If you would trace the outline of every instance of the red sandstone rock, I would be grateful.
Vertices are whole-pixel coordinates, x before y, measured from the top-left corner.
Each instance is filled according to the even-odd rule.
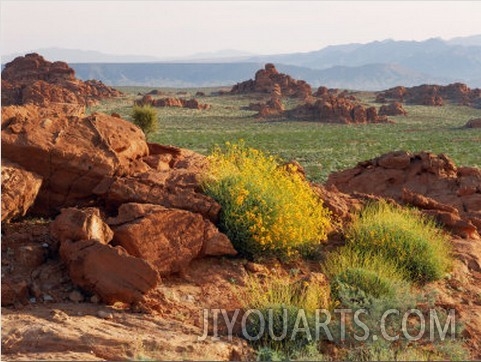
[[[270,63],[266,64],[264,69],[257,71],[255,75],[255,80],[248,80],[244,82],[236,84],[231,90],[231,93],[237,94],[252,93],[258,92],[261,93],[268,93],[274,96],[298,97],[303,99],[311,95],[312,91],[311,86],[303,80],[296,80],[288,75],[278,72],[274,65]]]
[[[102,244],[95,240],[82,240],[78,241],[64,241],[60,247],[60,256],[67,266],[71,278],[74,283],[85,290],[99,295],[105,303],[113,303],[117,301],[132,303],[139,301],[143,295],[153,288],[160,282],[160,278],[156,270],[146,261],[130,255],[122,248]]]
[[[202,214],[206,218],[215,222],[218,218],[220,210],[220,205],[202,192],[201,183],[201,176],[207,166],[206,157],[194,152],[183,149],[155,144],[149,144],[150,155],[145,159],[150,165],[155,166],[153,170],[133,176],[115,177],[107,177],[92,191],[113,207],[118,207],[122,204],[132,202],[156,204],[171,208],[176,208]]]
[[[288,117],[296,119],[329,123],[341,123],[345,124],[356,123],[379,123],[390,122],[386,116],[379,116],[375,107],[366,108],[358,102],[345,97],[328,95],[316,100],[314,103],[308,102],[299,106],[288,112]]]
[[[19,166],[5,159],[2,159],[1,171],[2,177],[2,183],[1,194],[2,198],[1,203],[1,222],[8,221],[13,218],[24,216],[35,201],[42,183],[42,178],[35,173],[24,170]]]
[[[79,204],[93,199],[92,190],[106,177],[129,175],[147,171],[149,166],[142,162],[141,158],[148,155],[148,148],[143,132],[131,123],[121,119],[101,114],[95,114],[83,118],[66,116],[58,112],[31,106],[23,107],[11,106],[2,108],[2,156],[18,164],[24,169],[37,174],[43,178],[43,183],[34,206],[35,211],[44,214],[51,214],[60,208]]]
[[[415,104],[433,106],[442,106],[445,100],[456,104],[477,107],[481,106],[481,89],[470,89],[467,85],[460,83],[454,83],[446,86],[432,85],[422,85],[409,88],[401,87],[392,88],[377,94],[376,101],[380,102],[393,101],[404,102],[408,104]]]
[[[209,109],[210,105],[206,104],[202,104],[196,99],[188,99],[168,97],[166,98],[157,98],[159,99],[153,98],[150,94],[146,94],[141,99],[136,101],[136,105],[150,105],[154,107],[174,107],[195,109],[204,110]]]
[[[61,215],[57,216],[51,226],[51,235],[60,242],[82,240],[96,240],[103,244],[107,244],[113,239],[113,232],[106,223],[104,223],[101,217],[99,209],[95,208],[87,208],[83,209],[71,208],[62,209]]]
[[[392,102],[387,105],[383,105],[381,106],[379,111],[379,115],[383,116],[383,115],[387,116],[406,115],[407,115],[407,113],[400,102]]]
[[[94,104],[102,99],[121,96],[120,92],[103,84],[102,82],[95,80],[83,82],[75,78],[75,71],[63,62],[51,62],[47,61],[40,55],[33,53],[28,54],[24,57],[18,57],[11,62],[7,63],[2,73],[2,106],[11,105],[33,104],[45,106],[61,103],[75,104],[84,106]]]
[[[392,198],[398,202],[411,204],[423,210],[427,213],[435,217],[453,232],[464,237],[478,237],[481,230],[478,224],[478,220],[481,216],[481,170],[474,168],[457,168],[450,159],[443,155],[435,155],[431,153],[423,152],[412,154],[400,151],[384,155],[375,159],[359,163],[355,168],[331,174],[326,184],[335,186],[342,192],[350,194],[357,192]]]
[[[465,128],[481,128],[481,118],[476,118],[478,119],[472,119],[467,122],[465,126]]]
[[[155,266],[161,275],[166,275],[177,272],[183,269],[196,257],[210,255],[236,255],[235,251],[227,237],[218,231],[216,227],[209,221],[204,219],[201,215],[182,210],[170,209],[158,205],[130,203],[120,206],[118,217],[107,220],[109,224],[113,229],[115,234],[112,244],[122,246],[131,255],[136,256],[148,261]]]
[[[285,108],[280,99],[278,98],[272,97],[268,102],[264,103],[259,103],[257,109],[259,113],[255,116],[262,118],[264,118],[282,115],[285,109]]]

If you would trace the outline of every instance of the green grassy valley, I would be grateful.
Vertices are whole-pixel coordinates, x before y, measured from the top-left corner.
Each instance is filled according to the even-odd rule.
[[[328,124],[308,121],[266,120],[254,118],[256,112],[242,109],[251,103],[260,101],[259,96],[241,95],[215,95],[219,88],[176,89],[170,88],[160,89],[165,95],[188,98],[193,97],[197,91],[203,91],[207,96],[196,97],[202,103],[210,104],[211,108],[207,110],[199,110],[180,108],[158,108],[159,122],[159,131],[150,137],[152,141],[191,149],[207,155],[213,146],[242,139],[250,146],[278,155],[286,160],[295,159],[304,166],[309,178],[314,181],[324,181],[331,172],[351,167],[360,162],[394,150],[418,151],[422,150],[446,154],[453,159],[458,166],[481,167],[481,130],[462,128],[469,119],[481,117],[481,110],[468,107],[448,104],[440,107],[418,106],[405,105],[408,116],[389,117],[395,124],[342,125],[338,124]],[[129,119],[134,100],[139,97],[137,93],[144,93],[154,89],[139,87],[117,87],[127,95],[123,99],[105,101],[98,106],[90,108],[89,112],[119,113],[124,119]],[[374,103],[375,94],[370,92],[358,92],[354,94],[366,104],[380,107],[379,103]],[[287,109],[294,107],[298,101],[286,98],[284,102]]]

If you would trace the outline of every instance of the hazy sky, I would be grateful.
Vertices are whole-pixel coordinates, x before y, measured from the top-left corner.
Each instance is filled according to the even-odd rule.
[[[245,1],[133,1],[58,0],[54,1],[34,0],[0,0],[1,10],[1,54],[8,54],[48,47],[59,47],[101,51],[105,53],[151,55],[162,57],[183,55],[227,49],[235,49],[264,54],[316,50],[329,45],[357,42],[363,43],[390,38],[397,40],[422,40],[433,37],[448,39],[459,36],[481,34],[481,1]]]

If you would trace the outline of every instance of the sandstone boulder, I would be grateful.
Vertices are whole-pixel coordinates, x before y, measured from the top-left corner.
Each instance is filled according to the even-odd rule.
[[[57,240],[62,243],[67,241],[86,240],[96,240],[103,244],[107,244],[113,239],[113,233],[109,226],[102,220],[99,208],[87,208],[83,209],[71,208],[62,209],[61,214],[50,224],[51,235]]]
[[[390,101],[404,102],[408,104],[414,104],[432,106],[442,106],[447,101],[451,103],[479,108],[481,105],[481,88],[470,89],[466,84],[460,83],[454,83],[446,86],[434,85],[422,85],[408,88],[402,87],[395,87],[382,92],[378,93],[375,100],[382,103]]]
[[[255,117],[264,118],[276,116],[282,115],[285,109],[285,108],[280,99],[281,98],[272,97],[268,102],[264,103],[260,103],[258,109],[258,113]]]
[[[20,107],[19,106],[2,107],[2,156],[18,164],[24,169],[37,174],[44,179],[34,207],[35,212],[50,215],[57,212],[59,208],[77,205],[90,201],[94,198],[92,190],[106,177],[129,175],[147,171],[149,167],[140,159],[149,153],[145,137],[141,130],[130,122],[103,114],[95,114],[82,118],[64,115],[58,112],[32,106]]]
[[[149,105],[155,107],[174,107],[194,109],[203,110],[209,109],[211,105],[200,103],[196,98],[189,99],[169,97],[163,98],[155,98],[148,94],[136,101],[136,105]]]
[[[236,84],[231,90],[231,93],[235,94],[256,93],[267,93],[276,96],[280,96],[295,97],[303,99],[310,96],[312,92],[311,86],[306,82],[302,80],[297,80],[288,75],[278,72],[273,63],[267,63],[264,68],[256,72],[255,76],[255,80],[248,80],[244,82]]]
[[[78,286],[89,292],[99,295],[105,303],[113,303],[117,301],[128,303],[134,303],[142,299],[143,295],[153,288],[160,282],[160,278],[156,270],[146,261],[130,255],[122,248],[103,244],[96,240],[80,240],[78,241],[64,241],[60,247],[60,255],[67,267],[72,281]]]
[[[467,122],[465,126],[465,128],[481,128],[481,118],[476,118],[478,119],[472,119]]]
[[[8,278],[2,277],[1,284],[1,289],[2,293],[1,298],[1,307],[10,306],[20,303],[21,304],[28,304],[28,284],[23,280],[16,280],[12,278]]]
[[[416,206],[437,219],[453,232],[463,237],[479,237],[481,222],[481,170],[474,168],[457,168],[451,160],[443,154],[437,155],[423,151],[415,154],[399,151],[383,155],[377,158],[359,163],[355,168],[331,174],[328,179],[327,185],[335,186],[342,192],[350,194],[357,193],[371,194],[383,197],[389,197],[400,203],[409,204]]]
[[[180,271],[184,268],[196,257],[211,255],[235,255],[236,251],[226,236],[220,232],[212,223],[198,214],[182,210],[170,209],[158,205],[130,203],[122,205],[116,218],[111,218],[107,221],[114,231],[114,238],[111,244],[122,246],[129,254],[148,261],[155,266],[161,275],[166,275]]]
[[[340,123],[344,124],[359,123],[386,123],[390,122],[387,117],[378,115],[377,111],[375,107],[365,107],[357,101],[341,96],[326,95],[314,101],[309,101],[304,104],[298,106],[287,113],[289,118],[311,121],[330,123]]]
[[[33,53],[24,56],[15,58],[12,62],[7,63],[2,73],[2,106],[11,105],[33,104],[45,106],[60,103],[76,104],[84,106],[95,104],[102,99],[121,96],[120,92],[103,84],[102,82],[95,80],[84,82],[75,78],[75,71],[63,62],[51,62],[47,61],[40,55]]]
[[[35,201],[42,183],[42,178],[35,173],[24,170],[19,166],[4,159],[2,159],[1,171],[2,177],[2,182],[1,193],[2,197],[1,208],[1,222],[8,221],[13,218],[24,216]]]
[[[175,208],[199,213],[209,220],[216,222],[221,208],[217,202],[203,193],[201,186],[201,175],[207,164],[206,157],[189,150],[153,144],[149,144],[150,156],[145,160],[156,169],[135,176],[113,177],[107,177],[92,191],[106,202],[109,207],[116,208],[125,203],[131,202],[156,204],[171,208]]]
[[[392,116],[403,115],[407,115],[407,113],[400,102],[392,102],[386,105],[382,105],[380,108],[379,113],[380,116]]]

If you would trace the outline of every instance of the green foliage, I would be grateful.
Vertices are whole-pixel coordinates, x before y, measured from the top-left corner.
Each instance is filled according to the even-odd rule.
[[[316,336],[315,325],[315,309],[328,309],[330,301],[328,285],[322,284],[314,280],[310,281],[272,275],[260,282],[256,277],[250,277],[247,281],[245,290],[240,300],[244,301],[244,309],[257,309],[262,315],[265,322],[265,332],[258,341],[253,341],[254,346],[259,347],[262,352],[262,360],[272,360],[304,356],[313,348],[307,348]],[[256,336],[262,328],[259,315],[252,313],[248,318],[247,330],[250,336]],[[297,324],[301,328],[308,327],[311,338],[304,332],[294,333]],[[274,340],[271,336],[279,337],[285,335],[284,339]]]
[[[361,253],[356,249],[349,247],[343,247],[337,251],[329,254],[323,267],[324,271],[331,281],[331,288],[333,296],[345,304],[351,299],[359,299],[363,295],[366,303],[369,299],[378,298],[388,299],[393,301],[406,292],[409,286],[403,279],[401,274],[397,271],[396,265],[377,254],[365,252]]]
[[[326,239],[330,223],[328,211],[322,206],[322,202],[294,166],[280,166],[275,158],[255,149],[246,147],[243,142],[236,144],[227,143],[224,149],[217,147],[209,158],[210,169],[204,184],[206,193],[219,202],[222,206],[221,219],[221,226],[240,253],[253,258],[268,257],[273,256],[286,259],[312,251],[321,241]]]
[[[294,306],[303,309],[310,313],[314,313],[316,309],[328,308],[330,299],[330,290],[328,285],[322,284],[314,281],[298,280],[293,277],[284,277],[276,275],[270,275],[269,277],[261,281],[254,277],[248,277],[245,290],[240,299],[244,302],[244,307],[252,309],[262,309],[277,305]]]
[[[141,128],[144,133],[148,136],[158,131],[158,117],[156,109],[150,106],[140,106],[134,105],[131,116],[133,123]]]
[[[433,222],[414,210],[392,206],[385,202],[379,202],[368,205],[347,231],[348,245],[360,254],[376,254],[387,260],[393,267],[397,267],[406,279],[418,283],[422,283],[437,280],[444,276],[450,265],[450,250],[447,236]]]
[[[424,150],[447,154],[459,165],[481,167],[481,154],[479,150],[479,141],[481,130],[461,128],[469,119],[481,117],[481,110],[463,106],[447,105],[440,107],[405,105],[408,115],[391,117],[396,123],[390,124],[348,125],[330,124],[302,121],[262,122],[252,116],[257,112],[242,109],[252,102],[259,102],[258,95],[210,95],[219,88],[201,89],[182,89],[188,93],[187,97],[192,97],[199,90],[208,94],[201,101],[212,106],[209,110],[200,110],[169,107],[161,108],[157,110],[162,122],[162,131],[151,135],[150,139],[155,142],[188,148],[207,155],[215,144],[222,144],[226,141],[235,142],[239,139],[244,139],[253,147],[262,149],[286,159],[294,159],[302,164],[311,180],[324,181],[330,173],[355,166],[359,161],[373,158],[390,151],[400,149],[412,152]],[[128,98],[107,100],[92,108],[92,112],[97,111],[108,113],[115,112],[125,117],[130,113],[132,102],[136,99],[139,92],[148,92],[153,88],[141,87],[118,87],[128,94]],[[378,103],[373,103],[375,96],[368,91],[356,94],[364,103],[379,107]],[[287,110],[297,105],[297,99],[283,99]],[[180,89],[162,88],[163,93],[174,95]]]

